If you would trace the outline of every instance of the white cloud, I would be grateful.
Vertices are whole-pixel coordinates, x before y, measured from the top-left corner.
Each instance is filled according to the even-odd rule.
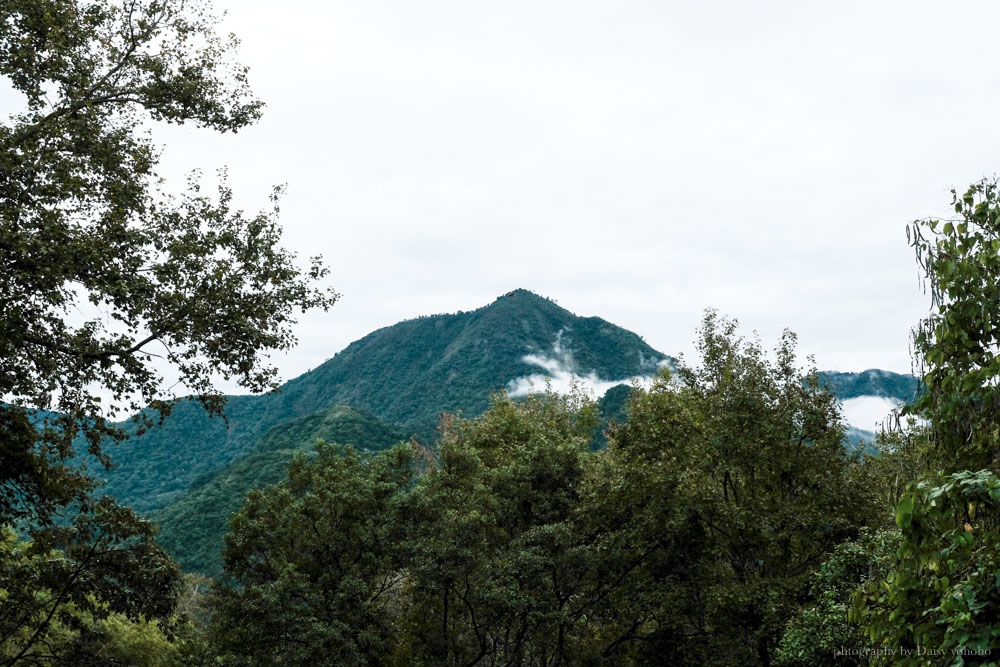
[[[883,422],[892,410],[901,406],[903,403],[891,398],[871,395],[852,398],[841,402],[842,409],[845,421],[850,425],[866,431],[876,432],[880,430]]]
[[[543,369],[546,373],[536,373],[511,380],[507,386],[508,394],[513,397],[523,396],[550,388],[555,393],[568,394],[575,388],[581,389],[599,399],[609,389],[620,384],[630,384],[638,386],[649,386],[652,376],[637,376],[614,380],[602,379],[593,372],[580,375],[571,351],[562,345],[562,330],[556,336],[551,355],[539,354],[529,354],[522,357],[523,362]],[[659,366],[670,365],[665,359]]]
[[[556,393],[567,394],[576,389],[581,389],[599,399],[609,389],[620,384],[626,384],[648,388],[652,381],[651,374],[613,380],[602,379],[593,372],[581,374],[571,351],[563,345],[561,330],[557,335],[550,354],[535,353],[524,355],[522,361],[542,369],[543,373],[535,373],[512,380],[507,385],[508,394],[514,398],[550,389]],[[867,395],[841,401],[842,412],[848,425],[867,432],[878,432],[891,411],[901,406],[902,402],[887,397]],[[668,360],[661,361],[659,367],[672,365]]]

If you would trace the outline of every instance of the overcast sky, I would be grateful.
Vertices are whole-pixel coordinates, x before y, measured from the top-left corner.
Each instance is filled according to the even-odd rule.
[[[694,333],[705,307],[715,307],[773,344],[785,326],[797,331],[802,354],[814,354],[819,368],[858,371],[871,367],[909,372],[908,330],[928,307],[904,228],[914,218],[949,213],[949,192],[1000,170],[999,4],[992,2],[561,2],[447,2],[215,0],[228,14],[222,27],[242,37],[241,60],[251,67],[251,84],[268,105],[261,123],[236,135],[220,136],[194,129],[159,128],[155,137],[165,145],[163,173],[176,181],[187,169],[227,166],[240,201],[250,209],[263,207],[272,184],[289,183],[281,214],[289,247],[303,255],[324,254],[342,299],[329,313],[306,316],[297,330],[301,346],[278,362],[285,379],[312,368],[367,332],[416,315],[474,309],[519,286],[543,294],[581,316],[597,315],[638,333],[662,353],[692,355]]]

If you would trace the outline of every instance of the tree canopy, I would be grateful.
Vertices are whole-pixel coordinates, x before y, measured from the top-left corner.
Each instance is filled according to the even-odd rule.
[[[952,190],[953,220],[932,218],[915,221],[910,228],[910,237],[931,292],[931,312],[914,330],[914,349],[923,371],[925,393],[905,411],[925,420],[909,439],[921,464],[896,505],[896,523],[901,534],[900,546],[881,580],[870,581],[855,597],[853,615],[877,646],[909,651],[908,664],[925,664],[917,652],[919,647],[929,647],[955,657],[956,663],[989,663],[1000,638],[1000,480],[996,474],[999,404],[996,378],[1000,375],[998,289],[1000,274],[1000,193],[997,180],[984,180],[973,184],[962,194]]]
[[[931,311],[914,330],[914,348],[923,371],[923,380],[927,390],[909,411],[924,418],[930,425],[936,465],[949,470],[978,469],[996,463],[1000,399],[996,381],[1000,373],[1000,192],[997,180],[984,180],[973,184],[962,194],[952,190],[952,204],[957,216],[947,220],[932,218],[915,221],[907,231],[931,292]]]
[[[213,640],[222,657],[237,664],[274,663],[303,664],[334,654],[339,664],[456,665],[656,664],[773,664],[787,628],[809,598],[814,574],[834,548],[880,518],[862,460],[845,449],[837,404],[812,374],[804,384],[794,356],[794,337],[788,333],[772,359],[757,342],[738,338],[735,324],[709,313],[701,333],[702,365],[681,370],[679,382],[665,373],[649,390],[635,388],[627,406],[628,422],[609,428],[607,449],[592,450],[593,429],[599,422],[595,404],[582,396],[539,395],[518,401],[499,394],[485,414],[473,420],[445,419],[439,451],[422,473],[408,448],[369,456],[323,446],[312,462],[300,455],[282,484],[249,495],[245,507],[232,520],[225,556],[227,582],[219,589]]]
[[[109,421],[123,410],[145,424],[170,408],[171,393],[162,383],[165,366],[210,410],[222,409],[212,379],[221,376],[256,392],[272,386],[276,370],[264,362],[267,351],[288,348],[295,341],[290,329],[296,310],[331,306],[337,295],[316,285],[326,272],[317,258],[303,269],[279,243],[276,191],[273,210],[251,216],[233,208],[232,194],[223,181],[217,197],[203,193],[196,175],[182,194],[170,194],[155,173],[160,150],[147,130],[156,122],[189,123],[220,132],[236,131],[259,118],[262,106],[247,87],[246,69],[232,59],[237,40],[218,37],[208,2],[177,0],[12,0],[0,4],[0,74],[23,100],[23,106],[0,126],[0,415],[0,522],[30,535],[30,557],[4,567],[4,590],[34,566],[60,580],[44,584],[53,594],[21,597],[22,607],[0,619],[1,654],[16,659],[43,638],[57,611],[70,602],[90,605],[92,613],[164,611],[152,599],[169,607],[172,565],[152,540],[153,528],[109,500],[92,497],[94,484],[75,456],[79,441],[105,466],[110,463],[106,444],[126,435]],[[152,597],[124,582],[132,579],[164,584]]]

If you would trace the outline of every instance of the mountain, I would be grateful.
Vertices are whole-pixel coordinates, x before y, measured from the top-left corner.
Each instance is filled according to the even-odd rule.
[[[847,439],[852,446],[858,447],[862,441],[871,442],[876,431],[880,429],[887,415],[893,410],[916,399],[921,391],[920,381],[914,376],[894,373],[877,369],[869,369],[859,373],[850,373],[827,371],[820,373],[823,381],[840,400],[845,420],[848,424]]]
[[[405,426],[427,439],[433,438],[441,411],[477,415],[487,408],[490,391],[507,387],[512,381],[538,374],[545,364],[558,364],[582,376],[590,374],[605,380],[622,380],[651,373],[670,358],[646,345],[639,336],[597,317],[580,318],[547,299],[525,290],[514,290],[487,306],[471,312],[421,317],[375,331],[351,345],[318,368],[287,383],[282,393],[297,405],[312,409],[334,402],[366,409],[385,421]]]
[[[159,426],[110,450],[118,466],[105,476],[107,492],[144,512],[162,507],[179,496],[196,481],[221,470],[251,450],[271,427],[338,405],[349,405],[426,442],[433,441],[439,416],[443,411],[473,417],[486,409],[491,392],[506,388],[522,391],[530,380],[571,372],[607,387],[626,381],[633,376],[646,376],[673,359],[649,347],[639,336],[597,317],[580,317],[541,296],[519,288],[474,311],[420,317],[377,330],[355,342],[317,368],[284,384],[279,391],[257,396],[230,396],[226,410],[227,421],[209,418],[195,401],[178,401],[171,415]]]
[[[279,391],[263,395],[229,397],[225,419],[210,419],[195,401],[180,400],[162,424],[120,445],[112,454],[119,466],[107,476],[107,491],[147,513],[161,526],[160,540],[187,570],[213,575],[221,573],[220,551],[228,517],[239,508],[247,491],[279,482],[296,453],[312,456],[317,439],[376,451],[414,436],[431,443],[442,411],[474,417],[486,409],[491,391],[507,388],[513,395],[543,388],[546,376],[561,387],[573,375],[600,394],[599,407],[605,420],[626,420],[630,377],[647,377],[675,360],[647,346],[639,336],[596,317],[582,318],[527,290],[516,290],[475,311],[421,317],[382,328],[357,341],[315,369],[284,384]],[[822,379],[845,403],[888,408],[914,398],[918,383],[914,377],[868,369],[861,373],[823,372]],[[847,436],[853,445],[872,436],[870,432],[852,428]],[[600,432],[594,446],[604,444]]]
[[[474,311],[420,317],[380,329],[353,343],[315,369],[284,384],[279,391],[262,395],[229,397],[225,419],[209,418],[197,402],[181,399],[162,424],[109,450],[118,467],[104,475],[106,492],[144,512],[166,506],[198,481],[219,471],[249,452],[272,427],[340,404],[370,413],[377,419],[429,443],[433,441],[439,415],[444,411],[473,417],[487,408],[490,392],[505,388],[522,393],[533,379],[537,388],[546,375],[559,379],[574,373],[602,391],[635,376],[649,376],[661,365],[674,363],[670,357],[651,348],[637,335],[597,317],[578,317],[550,300],[525,290],[515,290]],[[872,370],[857,374],[829,372],[826,376],[837,394],[850,400],[870,396],[901,401],[910,400],[916,381],[912,377]],[[618,390],[607,400],[622,405],[625,393]]]
[[[907,403],[915,399],[920,392],[920,381],[915,376],[899,374],[877,369],[869,369],[859,373],[825,371],[821,373],[823,380],[834,394],[842,401],[864,397],[876,397],[887,398]]]
[[[293,457],[299,452],[309,457],[315,454],[314,446],[317,440],[352,446],[370,451],[377,451],[406,440],[405,432],[382,423],[370,414],[345,406],[334,406],[272,427],[245,456],[240,457],[221,470],[194,481],[189,491],[161,509],[153,511],[150,516],[160,527],[158,541],[169,550],[185,570],[215,576],[221,575],[221,550],[229,516],[239,509],[248,490],[277,483],[282,480]]]

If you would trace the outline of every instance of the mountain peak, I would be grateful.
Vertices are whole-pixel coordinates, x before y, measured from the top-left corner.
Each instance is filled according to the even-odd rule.
[[[365,420],[333,406],[350,406],[428,442],[434,441],[441,412],[473,417],[487,409],[491,391],[544,386],[546,376],[556,381],[570,374],[604,385],[652,374],[667,357],[633,334],[598,317],[579,317],[550,299],[525,289],[516,289],[473,311],[423,316],[382,328],[356,341],[310,372],[288,381],[277,394],[231,397],[226,410],[229,421],[207,419],[195,403],[182,402],[167,423],[146,435],[130,440],[118,450],[118,460],[130,463],[128,475],[118,473],[109,489],[144,509],[165,504],[202,473],[210,473],[247,452],[276,424],[313,415],[299,426],[311,428],[328,420],[355,423]],[[156,476],[179,458],[184,459],[184,471]]]
[[[479,414],[488,406],[490,392],[506,388],[523,379],[567,369],[578,375],[617,381],[652,373],[667,356],[647,346],[639,336],[596,317],[579,317],[547,297],[519,287],[498,297],[491,303],[472,311],[415,318],[377,331],[354,343],[306,376],[291,380],[283,392],[296,414],[305,414],[331,404],[344,404],[370,411],[377,417],[433,439],[440,411],[459,412],[468,416]]]
[[[559,306],[556,300],[539,294],[524,288],[518,288],[499,296],[490,304],[485,308],[490,308],[499,305],[507,306],[512,305],[516,305],[522,307],[532,307],[548,309],[556,308],[561,311],[565,311],[565,309]]]
[[[497,297],[497,300],[507,298],[528,297],[538,299],[543,299],[554,303],[554,300],[523,288],[518,288]]]

